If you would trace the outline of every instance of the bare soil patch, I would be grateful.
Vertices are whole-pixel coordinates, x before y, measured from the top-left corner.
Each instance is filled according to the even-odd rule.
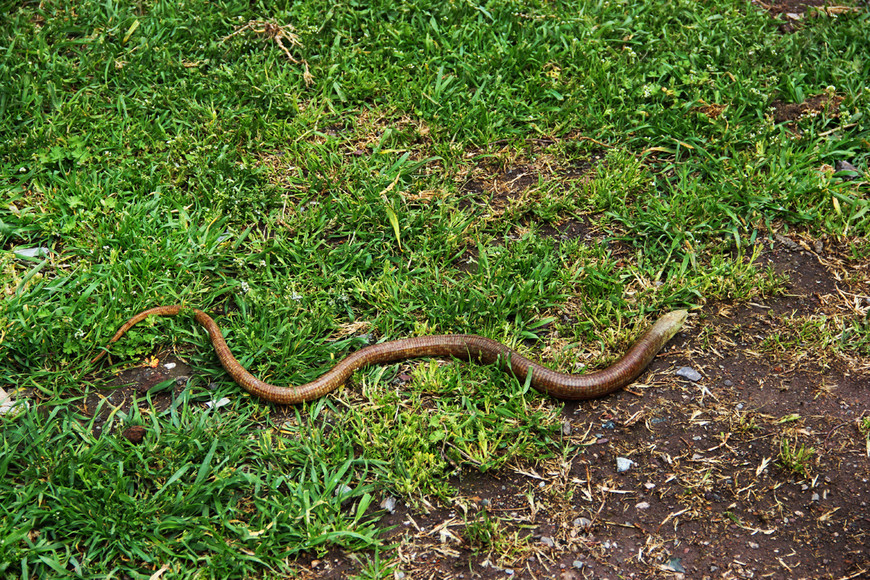
[[[771,105],[773,109],[773,115],[775,122],[779,123],[786,122],[792,123],[797,121],[806,116],[813,116],[825,113],[832,118],[837,118],[839,114],[839,106],[843,99],[842,96],[821,94],[808,98],[800,103],[786,103],[780,100],[774,101]]]

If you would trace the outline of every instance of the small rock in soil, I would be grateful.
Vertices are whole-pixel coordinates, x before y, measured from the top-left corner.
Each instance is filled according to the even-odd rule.
[[[723,383],[725,387],[726,386],[729,387],[733,386],[733,382],[730,380],[726,379]]]
[[[572,564],[572,566],[576,569],[582,569],[585,565],[583,561],[578,560],[574,560]]]
[[[682,566],[680,558],[671,558],[669,562],[664,567],[674,572],[681,573],[685,573],[685,569]]]
[[[380,507],[384,509],[390,513],[394,513],[396,505],[396,500],[393,496],[388,496],[381,502]]]
[[[616,463],[618,472],[625,472],[635,463],[631,460],[626,458],[621,457],[617,457]]]
[[[542,543],[548,547],[554,547],[555,544],[553,539],[550,537],[546,536],[542,536],[541,539],[541,543]]]
[[[687,379],[693,382],[699,381],[702,377],[697,371],[690,367],[682,367],[676,371],[676,375]]]
[[[574,526],[586,529],[587,528],[591,527],[592,521],[587,518],[583,517],[579,517],[574,520]]]

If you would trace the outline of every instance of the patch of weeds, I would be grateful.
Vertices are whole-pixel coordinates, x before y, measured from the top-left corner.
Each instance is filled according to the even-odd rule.
[[[357,445],[365,449],[365,457],[390,465],[390,474],[379,482],[402,495],[417,498],[433,495],[447,500],[454,492],[445,476],[458,466],[472,466],[480,471],[492,471],[517,458],[539,458],[551,454],[558,445],[558,407],[525,390],[513,391],[518,384],[496,368],[457,363],[444,365],[430,360],[413,368],[413,379],[399,395],[382,377],[386,375],[386,368],[376,369],[369,377],[376,377],[364,386],[371,404],[365,407],[354,407],[343,414],[344,431],[352,435]]]
[[[748,433],[757,430],[759,427],[754,413],[747,410],[736,410],[729,416],[731,429],[741,433]]]
[[[5,507],[19,516],[0,522],[0,531],[6,540],[0,547],[0,570],[25,570],[35,578],[87,569],[90,574],[116,573],[120,570],[136,578],[165,560],[206,562],[215,576],[245,569],[249,575],[264,565],[287,571],[287,555],[307,551],[322,553],[333,545],[353,550],[377,546],[379,533],[369,509],[372,501],[371,488],[363,484],[367,466],[346,449],[342,463],[326,464],[312,448],[300,453],[290,440],[264,432],[250,435],[250,410],[237,413],[224,408],[219,415],[191,405],[185,394],[162,414],[149,409],[144,443],[136,446],[114,432],[112,420],[104,424],[102,436],[93,435],[96,420],[77,415],[61,405],[46,414],[38,410],[28,411],[0,429],[0,473],[17,491],[4,497]],[[72,529],[83,539],[73,551],[63,546]]]
[[[382,558],[380,550],[375,549],[373,556],[352,554],[351,558],[359,565],[359,572],[349,577],[352,580],[385,580],[396,577],[396,561]]]
[[[801,444],[798,448],[796,442],[791,442],[786,437],[781,440],[780,450],[778,457],[779,461],[779,465],[788,471],[803,477],[807,477],[810,469],[809,462],[815,454],[815,449]]]
[[[499,530],[498,520],[490,516],[486,509],[479,510],[473,520],[465,520],[464,537],[469,546],[477,550],[493,548],[499,539],[500,535]]]
[[[862,317],[856,316],[851,319],[844,330],[840,333],[837,348],[843,351],[853,351],[863,356],[870,356],[870,313]]]
[[[518,530],[509,530],[505,520],[491,516],[486,509],[482,509],[471,519],[466,518],[463,534],[463,538],[468,545],[475,553],[498,554],[500,562],[512,562],[524,549],[528,541],[521,536]]]
[[[864,438],[866,443],[868,456],[870,453],[870,417],[864,417],[858,420],[857,424],[859,432]]]
[[[856,317],[848,318],[821,314],[781,318],[778,322],[777,328],[762,340],[760,347],[763,351],[780,354],[788,353],[793,355],[799,352],[829,353],[836,354],[851,353],[866,354],[870,348],[870,325],[865,317]]]

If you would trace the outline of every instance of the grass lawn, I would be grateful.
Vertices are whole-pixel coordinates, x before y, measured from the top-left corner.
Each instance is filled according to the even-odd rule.
[[[124,368],[172,347],[195,370],[180,390],[169,380],[117,403],[110,398],[111,366],[87,362],[129,316],[154,305],[182,303],[214,314],[237,358],[261,379],[287,386],[312,380],[345,354],[372,342],[426,334],[475,333],[495,339],[564,372],[607,366],[663,311],[686,307],[703,319],[711,304],[745,304],[784,292],[785,279],[757,261],[760,241],[795,233],[827,238],[856,260],[870,259],[867,171],[870,152],[870,19],[866,8],[838,12],[808,11],[789,30],[756,5],[742,1],[408,2],[55,2],[0,2],[0,386],[29,405],[0,419],[0,575],[11,577],[148,578],[164,566],[165,578],[293,577],[297,557],[317,558],[336,550],[353,555],[356,578],[393,578],[395,539],[386,541],[380,506],[391,497],[415,511],[454,505],[458,477],[576,455],[580,448],[564,433],[560,404],[492,368],[424,360],[357,371],[349,385],[311,404],[283,409],[249,397],[222,371],[203,331],[188,316],[139,324],[111,349],[111,363]],[[866,356],[870,337],[867,319],[844,317],[843,324],[805,335],[806,343]],[[512,549],[522,538],[492,540],[490,522],[466,514],[465,540],[479,549]],[[133,425],[147,429],[140,445],[119,434]]]

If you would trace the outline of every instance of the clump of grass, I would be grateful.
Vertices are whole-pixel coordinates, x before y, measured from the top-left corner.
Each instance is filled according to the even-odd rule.
[[[789,441],[787,438],[783,438],[780,445],[780,449],[778,457],[780,466],[788,471],[806,478],[809,473],[810,467],[809,463],[815,454],[815,449],[801,444],[798,448],[797,443]]]
[[[379,545],[379,531],[371,511],[372,489],[365,481],[368,466],[347,448],[343,462],[333,466],[323,463],[316,448],[300,453],[303,447],[269,431],[250,432],[251,409],[219,414],[193,407],[185,395],[164,413],[153,412],[145,421],[147,432],[143,445],[134,445],[119,435],[117,418],[102,425],[103,435],[95,435],[96,419],[81,416],[61,405],[47,414],[31,410],[5,425],[0,436],[0,473],[16,493],[7,495],[5,507],[17,516],[3,520],[0,571],[42,577],[58,575],[123,573],[144,578],[164,561],[177,562],[175,573],[188,578],[180,563],[205,560],[216,577],[231,570],[287,569],[287,555],[309,551],[322,552],[333,546],[354,550]]]
[[[518,556],[523,553],[528,543],[528,538],[523,536],[519,530],[509,530],[508,521],[491,515],[486,509],[480,509],[470,518],[466,517],[466,521],[463,533],[463,539],[468,546],[477,553],[492,554],[498,554],[499,561],[507,563],[515,561]]]
[[[866,440],[868,449],[868,453],[870,453],[870,417],[864,417],[858,420],[858,429],[861,434]]]

